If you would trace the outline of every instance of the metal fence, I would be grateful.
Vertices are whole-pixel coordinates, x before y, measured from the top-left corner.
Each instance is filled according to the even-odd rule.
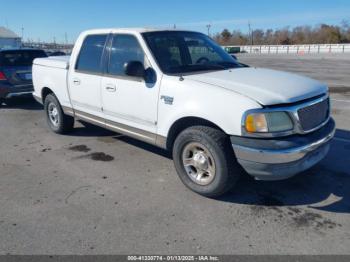
[[[237,46],[224,46],[225,50],[231,53],[241,53],[264,54],[306,54],[329,53],[350,53],[350,44],[314,44],[310,45],[259,45]]]

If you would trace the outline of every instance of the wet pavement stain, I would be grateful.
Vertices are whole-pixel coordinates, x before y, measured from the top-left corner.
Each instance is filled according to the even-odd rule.
[[[114,160],[114,157],[106,154],[102,152],[96,152],[78,157],[72,158],[75,159],[90,159],[96,161],[109,162]]]
[[[114,157],[106,154],[102,152],[97,152],[93,153],[89,155],[88,155],[92,160],[99,161],[107,162],[115,160],[114,159]]]
[[[309,226],[313,223],[323,218],[322,217],[320,214],[319,214],[310,212],[307,212],[300,214],[292,218],[298,227],[302,227]]]
[[[93,153],[76,158],[74,159],[89,158],[95,161],[109,162],[114,160],[114,157],[109,155],[102,152],[93,152]],[[75,145],[77,146],[72,146],[68,148],[69,150],[77,152],[84,152],[86,153],[91,151],[91,149],[85,145]]]
[[[316,230],[320,230],[333,229],[336,227],[342,227],[342,225],[338,224],[333,221],[329,219],[324,218],[321,214],[316,213],[306,210],[302,213],[300,213],[292,218],[295,223],[296,227],[312,227]]]
[[[290,210],[293,215],[293,213],[296,214],[300,214],[301,213],[301,209],[300,208],[292,207],[287,208]]]
[[[76,145],[78,146],[73,146],[69,147],[69,150],[77,152],[88,152],[92,150],[85,145]]]
[[[294,227],[299,229],[306,228],[311,228],[317,232],[321,233],[327,230],[334,229],[337,227],[342,227],[342,225],[335,222],[325,217],[320,213],[316,213],[304,208],[292,207],[285,207],[273,205],[272,206],[264,205],[254,205],[256,206],[251,206],[251,210],[256,217],[260,218],[264,218],[268,215],[274,217],[274,222],[288,222],[288,224]],[[270,200],[266,202],[269,204]]]

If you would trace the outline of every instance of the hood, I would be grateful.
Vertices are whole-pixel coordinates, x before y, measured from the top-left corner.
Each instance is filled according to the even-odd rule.
[[[312,79],[302,76],[284,72],[267,69],[253,68],[242,68],[238,69],[227,70],[186,76],[187,79],[227,89],[248,97],[265,106],[271,105],[297,102],[306,99],[328,92],[328,87],[324,84]]]

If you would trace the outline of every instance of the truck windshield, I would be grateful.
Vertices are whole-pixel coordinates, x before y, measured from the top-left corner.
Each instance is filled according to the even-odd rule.
[[[164,73],[169,74],[176,74],[189,73],[214,70],[224,70],[232,68],[239,68],[243,66],[234,59],[209,37],[201,33],[181,31],[161,31],[157,32],[151,32],[143,33],[143,37],[148,45],[157,61],[158,64]]]

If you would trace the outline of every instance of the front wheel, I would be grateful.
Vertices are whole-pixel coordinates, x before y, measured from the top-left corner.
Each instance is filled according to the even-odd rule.
[[[225,133],[215,128],[204,126],[194,126],[185,130],[176,138],[173,149],[173,156],[175,167],[182,182],[190,189],[197,193],[207,197],[217,197],[224,194],[233,187],[241,174],[242,170],[235,158],[233,150]]]
[[[47,119],[48,124],[52,131],[59,134],[64,134],[69,132],[73,129],[74,125],[74,118],[70,116],[65,115],[59,102],[55,95],[51,94],[50,94],[46,96],[44,104],[44,108],[46,113]]]

